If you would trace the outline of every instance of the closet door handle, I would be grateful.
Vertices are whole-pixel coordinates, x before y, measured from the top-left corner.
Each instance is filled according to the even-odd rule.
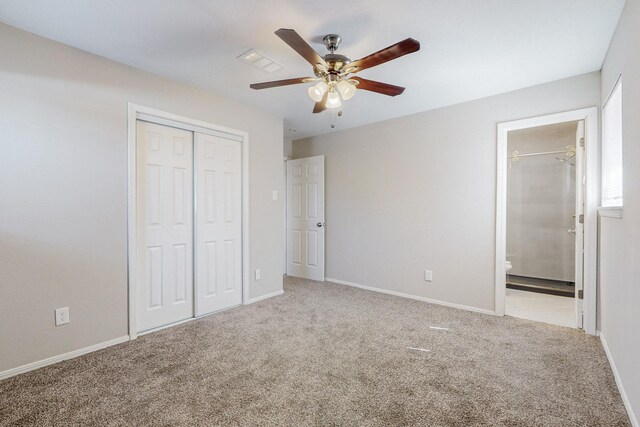
[[[320,228],[324,227],[325,224],[322,222],[318,222],[317,225],[318,228]]]

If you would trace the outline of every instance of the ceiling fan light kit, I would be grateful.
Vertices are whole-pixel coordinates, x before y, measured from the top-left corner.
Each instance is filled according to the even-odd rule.
[[[323,97],[325,92],[328,90],[328,86],[326,82],[322,81],[321,81],[316,84],[317,85],[312,86],[308,89],[308,93],[311,99],[316,102],[320,102],[321,101]]]
[[[326,100],[325,106],[330,109],[339,108],[342,104],[340,97],[337,91],[336,92],[334,87],[329,92],[327,98],[327,102]]]
[[[354,96],[356,91],[357,81],[345,80],[341,80],[336,86],[342,98],[342,99],[346,101],[350,99]]]
[[[308,95],[315,102],[313,113],[319,113],[327,109],[334,109],[342,106],[342,102],[351,99],[355,94],[357,89],[362,89],[390,96],[396,96],[403,93],[405,88],[388,84],[349,76],[352,74],[384,63],[416,51],[420,50],[420,43],[412,38],[407,39],[353,62],[348,56],[335,53],[341,42],[341,37],[336,34],[326,35],[323,39],[324,45],[331,52],[322,57],[310,46],[292,29],[279,29],[274,33],[312,65],[315,77],[296,78],[253,84],[249,87],[257,90],[294,84],[315,82],[315,84],[308,88]]]

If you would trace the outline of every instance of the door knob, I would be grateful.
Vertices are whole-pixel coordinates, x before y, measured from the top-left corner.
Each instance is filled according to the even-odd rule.
[[[576,230],[574,229],[568,229],[567,232],[571,234],[576,234]]]
[[[318,222],[317,225],[317,227],[321,228],[322,227],[325,225],[323,222]]]

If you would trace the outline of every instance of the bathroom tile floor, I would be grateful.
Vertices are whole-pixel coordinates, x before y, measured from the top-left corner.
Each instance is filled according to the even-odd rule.
[[[536,293],[512,289],[506,289],[505,314],[509,316],[552,324],[574,328],[576,327],[575,306],[575,302],[574,298]]]

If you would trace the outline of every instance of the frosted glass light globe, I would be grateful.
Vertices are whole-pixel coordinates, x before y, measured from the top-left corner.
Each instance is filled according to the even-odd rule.
[[[343,100],[348,100],[352,98],[355,94],[356,90],[356,86],[348,81],[346,80],[342,80],[337,84],[337,88],[341,95]]]
[[[308,93],[311,99],[316,102],[320,102],[322,99],[328,87],[326,83],[322,81],[311,87],[308,89]]]
[[[339,94],[335,91],[330,91],[332,92],[329,92],[327,100],[326,105],[327,108],[332,109],[340,107],[342,105]]]

